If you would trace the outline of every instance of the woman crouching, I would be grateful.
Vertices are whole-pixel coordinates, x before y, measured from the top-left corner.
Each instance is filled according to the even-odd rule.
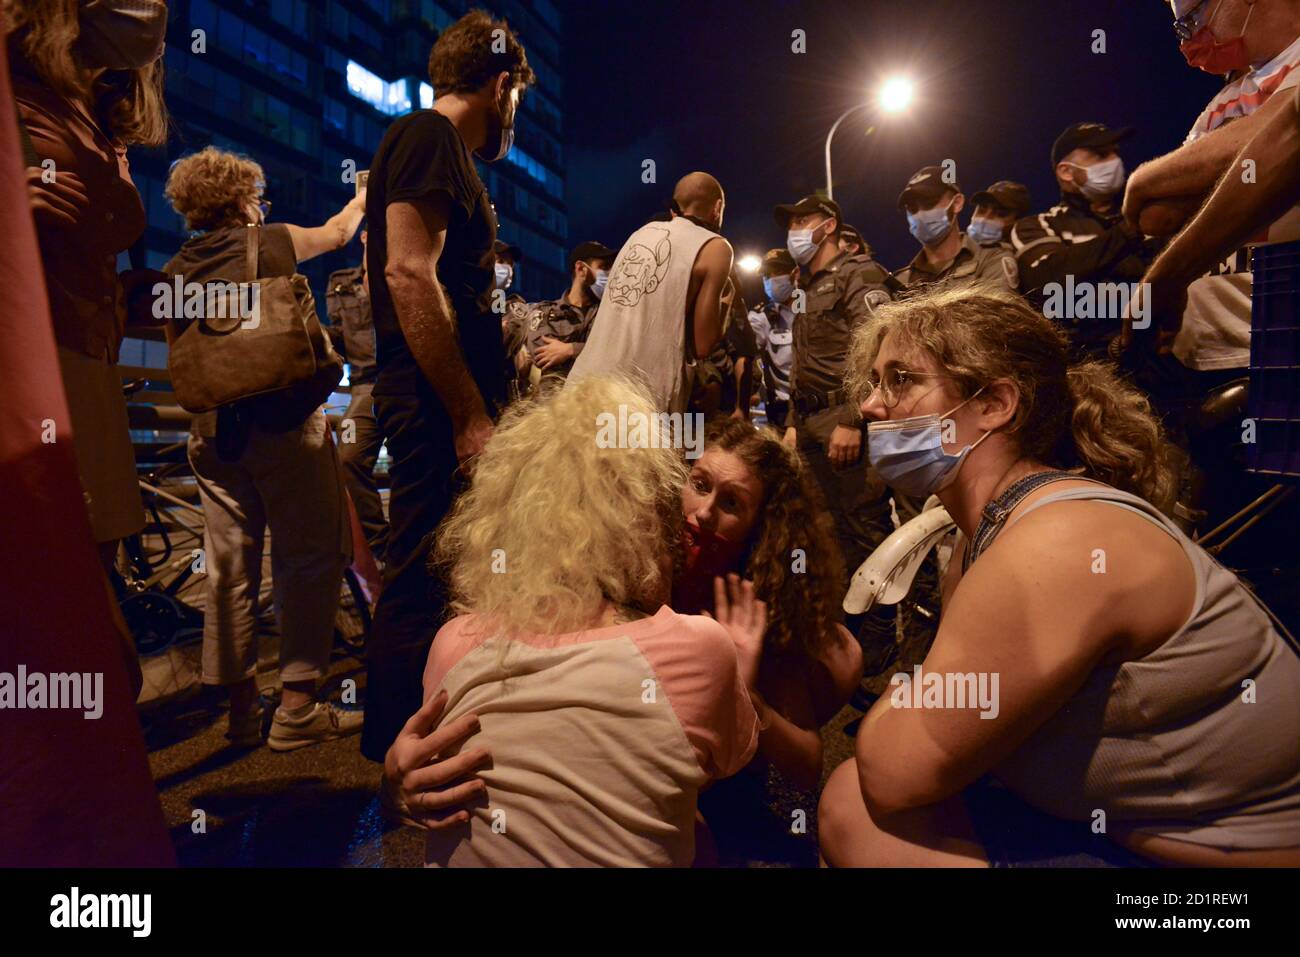
[[[680,452],[669,448],[603,448],[597,441],[598,416],[621,407],[650,416],[654,408],[642,392],[618,380],[594,379],[506,417],[475,466],[473,482],[438,531],[435,561],[446,569],[457,617],[444,626],[433,641],[424,676],[425,702],[445,694],[444,726],[473,713],[480,731],[468,737],[470,748],[491,751],[491,767],[479,770],[480,795],[456,826],[429,831],[426,856],[428,866],[685,866],[695,859],[696,795],[709,781],[735,773],[749,761],[757,747],[758,719],[747,688],[754,667],[738,657],[737,645],[752,648],[765,625],[765,611],[750,587],[736,589],[736,606],[714,619],[676,614],[667,606],[681,529],[680,491],[686,477]]]
[[[860,726],[855,757],[832,774],[821,799],[819,840],[824,860],[835,865],[1091,864],[1296,865],[1300,856],[1300,661],[1265,607],[1161,512],[1173,488],[1162,436],[1145,398],[1099,363],[1069,366],[1064,333],[1020,299],[956,289],[882,307],[856,341],[850,363],[863,404],[871,461],[886,483],[918,499],[936,493],[961,530],[937,637],[920,670],[880,699]],[[989,695],[958,695],[970,676]]]

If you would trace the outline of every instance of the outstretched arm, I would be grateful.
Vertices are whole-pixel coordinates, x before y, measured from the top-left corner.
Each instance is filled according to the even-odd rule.
[[[302,262],[347,245],[355,234],[364,216],[366,192],[364,188],[337,213],[319,227],[302,227],[285,223],[293,243],[296,261]]]

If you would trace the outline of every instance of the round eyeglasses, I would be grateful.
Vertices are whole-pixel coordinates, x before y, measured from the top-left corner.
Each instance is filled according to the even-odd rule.
[[[931,373],[908,370],[896,367],[889,367],[881,378],[869,374],[865,383],[869,389],[868,399],[878,391],[886,408],[893,409],[899,402],[905,390],[911,386],[916,380],[926,378],[952,378],[952,376],[942,373]]]

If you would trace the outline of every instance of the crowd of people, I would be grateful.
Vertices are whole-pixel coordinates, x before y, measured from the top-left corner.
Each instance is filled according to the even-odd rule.
[[[834,200],[818,193],[772,210],[784,242],[761,257],[762,304],[750,309],[724,227],[727,193],[714,175],[691,171],[676,183],[671,206],[615,246],[585,240],[568,255],[568,285],[554,301],[528,303],[510,292],[522,251],[505,243],[475,162],[499,162],[512,148],[518,104],[536,78],[509,24],[476,10],[442,31],[428,61],[435,101],[390,125],[355,198],[320,226],[272,222],[257,161],[210,145],[173,163],[164,193],[192,234],[162,271],[115,269],[145,227],[125,148],[166,142],[160,65],[166,4],[12,0],[3,5],[31,196],[86,500],[106,571],[113,574],[120,540],[143,526],[116,356],[129,326],[164,324],[171,348],[194,349],[194,328],[246,345],[249,369],[222,368],[246,393],[194,415],[188,453],[205,519],[204,682],[228,690],[231,743],[259,747],[266,718],[256,684],[256,622],[268,531],[283,688],[266,743],[284,751],[359,733],[362,754],[384,766],[381,795],[393,818],[427,830],[428,866],[694,865],[743,861],[772,817],[761,814],[774,779],[806,794],[817,813],[811,857],[827,865],[1300,865],[1300,658],[1282,621],[1195,538],[1255,495],[1257,482],[1225,453],[1205,456],[1192,413],[1208,391],[1240,377],[1249,360],[1251,283],[1243,242],[1283,239],[1300,192],[1300,0],[1170,0],[1188,63],[1229,77],[1181,147],[1126,174],[1120,149],[1131,129],[1076,122],[1050,144],[1059,201],[1037,214],[1025,185],[1005,179],[967,197],[950,164],[926,165],[903,184],[896,205],[919,249],[909,264],[888,270]],[[943,565],[924,583],[942,617],[909,692],[864,699],[862,678],[884,674],[900,651],[892,605],[844,614],[849,578],[907,518],[938,502],[957,526]],[[348,500],[384,573],[367,650],[365,713],[321,700],[343,567],[352,552]],[[306,329],[319,356],[348,358],[352,397],[335,437],[310,381],[266,368],[281,328]],[[259,315],[160,314],[149,290],[172,281],[260,288]],[[360,230],[363,260],[329,276],[324,331],[299,263],[347,245]],[[823,729],[851,700],[868,707],[850,758],[824,782]],[[984,709],[919,692],[923,673],[994,690]],[[600,422],[648,422],[652,440],[602,440]],[[1098,304],[1121,283],[1123,309],[1059,309],[1087,287]],[[1226,176],[1245,154],[1259,161],[1255,191]],[[382,446],[390,455],[387,510],[373,473]],[[1296,564],[1275,531],[1258,545]],[[704,423],[699,447],[685,441],[688,416]]]

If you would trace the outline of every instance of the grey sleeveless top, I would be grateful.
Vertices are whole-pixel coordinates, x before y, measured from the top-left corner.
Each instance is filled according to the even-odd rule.
[[[1225,850],[1300,846],[1300,656],[1288,645],[1270,613],[1240,581],[1145,500],[1103,485],[1051,493],[1026,507],[1021,515],[1058,501],[1101,500],[1129,510],[1162,528],[1181,545],[1196,574],[1196,598],[1191,616],[1182,628],[1144,657],[1094,670],[1080,690],[993,774],[1032,806],[1065,819],[1093,821],[1095,810],[1140,832]]]

